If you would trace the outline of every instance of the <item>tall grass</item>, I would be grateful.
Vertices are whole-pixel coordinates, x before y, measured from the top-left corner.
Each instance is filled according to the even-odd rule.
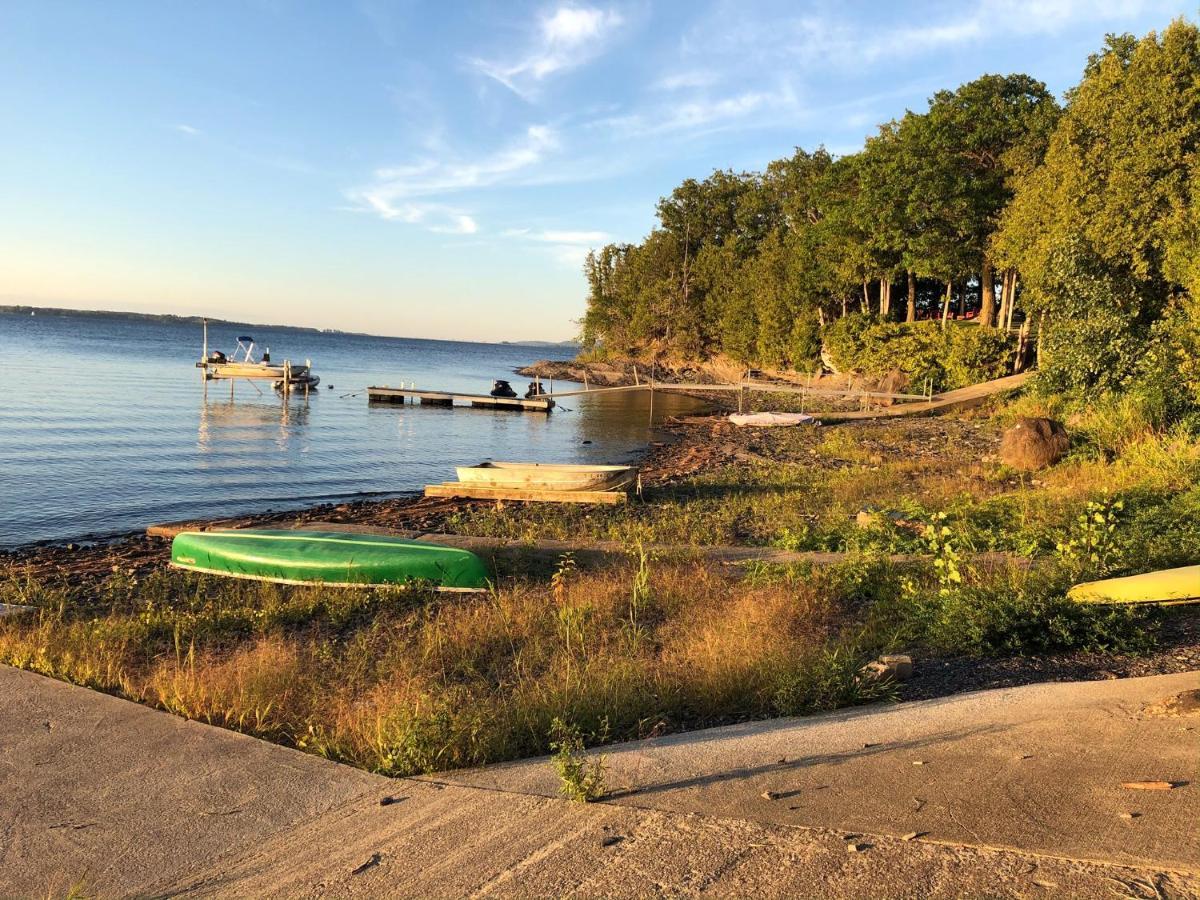
[[[570,574],[557,592],[542,584],[521,581],[482,598],[339,591],[219,582],[179,573],[112,587],[104,612],[66,593],[42,592],[42,611],[30,621],[0,620],[0,661],[129,697],[191,718],[254,734],[377,771],[397,775],[479,764],[546,752],[555,717],[593,735],[604,725],[612,739],[634,738],[662,730],[840,706],[879,696],[879,688],[856,677],[865,656],[841,645],[837,629],[846,612],[832,583],[744,582],[721,572],[684,565],[653,565],[641,557],[617,570]],[[26,588],[9,581],[0,594]]]

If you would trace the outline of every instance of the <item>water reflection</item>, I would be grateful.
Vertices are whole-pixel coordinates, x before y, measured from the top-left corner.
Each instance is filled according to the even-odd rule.
[[[231,447],[248,443],[273,443],[277,449],[286,451],[303,438],[310,419],[310,407],[306,401],[287,403],[280,398],[273,402],[258,402],[247,400],[202,401],[198,416],[197,447],[202,454],[217,451],[228,451]]]

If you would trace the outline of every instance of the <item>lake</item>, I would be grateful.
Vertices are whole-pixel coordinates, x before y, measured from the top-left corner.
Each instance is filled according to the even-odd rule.
[[[310,332],[213,323],[209,327],[209,347],[232,352],[238,335],[251,333],[276,361],[310,359],[322,383],[307,399],[299,391],[287,402],[266,383],[236,382],[232,400],[229,382],[203,382],[194,364],[201,354],[201,326],[134,318],[0,312],[0,548],[47,540],[77,540],[125,533],[155,522],[293,508],[321,502],[417,492],[426,484],[454,480],[454,466],[495,459],[553,462],[625,462],[644,447],[651,433],[649,397],[639,392],[567,399],[552,414],[400,405],[368,405],[364,388],[378,384],[487,393],[493,378],[508,378],[522,395],[527,381],[511,374],[515,368],[573,352],[563,347],[471,343]],[[653,410],[655,420],[696,409],[697,400],[658,393]]]

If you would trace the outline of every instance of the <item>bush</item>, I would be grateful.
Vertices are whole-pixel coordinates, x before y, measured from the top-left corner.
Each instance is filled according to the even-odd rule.
[[[952,389],[1002,376],[1007,372],[1013,348],[1010,336],[1000,331],[973,325],[956,324],[945,329],[939,322],[896,323],[880,321],[869,315],[855,314],[838,319],[827,327],[824,334],[824,346],[838,370],[880,376],[897,369],[907,373],[915,386],[922,386],[928,378],[936,390]]]
[[[1139,607],[1077,604],[1065,596],[1071,580],[1053,576],[1016,572],[998,578],[941,588],[910,582],[904,596],[893,605],[877,611],[894,633],[909,645],[924,646],[938,653],[970,655],[1035,654],[1082,650],[1133,653],[1144,652],[1154,646],[1157,611]]]

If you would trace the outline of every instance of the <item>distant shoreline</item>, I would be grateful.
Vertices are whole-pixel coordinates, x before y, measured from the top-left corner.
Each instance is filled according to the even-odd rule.
[[[515,346],[578,348],[578,344],[573,341],[506,340],[502,341],[454,341],[442,338],[425,338],[409,336],[384,335],[302,326],[266,323],[256,323],[203,316],[160,313],[146,313],[112,310],[88,310],[15,304],[0,305],[0,315],[9,314],[60,317],[73,316],[133,320],[142,320],[156,322],[200,325],[205,321],[213,325],[279,330],[301,333],[324,334],[359,337],[411,340],[425,340],[461,343],[478,343]]]

